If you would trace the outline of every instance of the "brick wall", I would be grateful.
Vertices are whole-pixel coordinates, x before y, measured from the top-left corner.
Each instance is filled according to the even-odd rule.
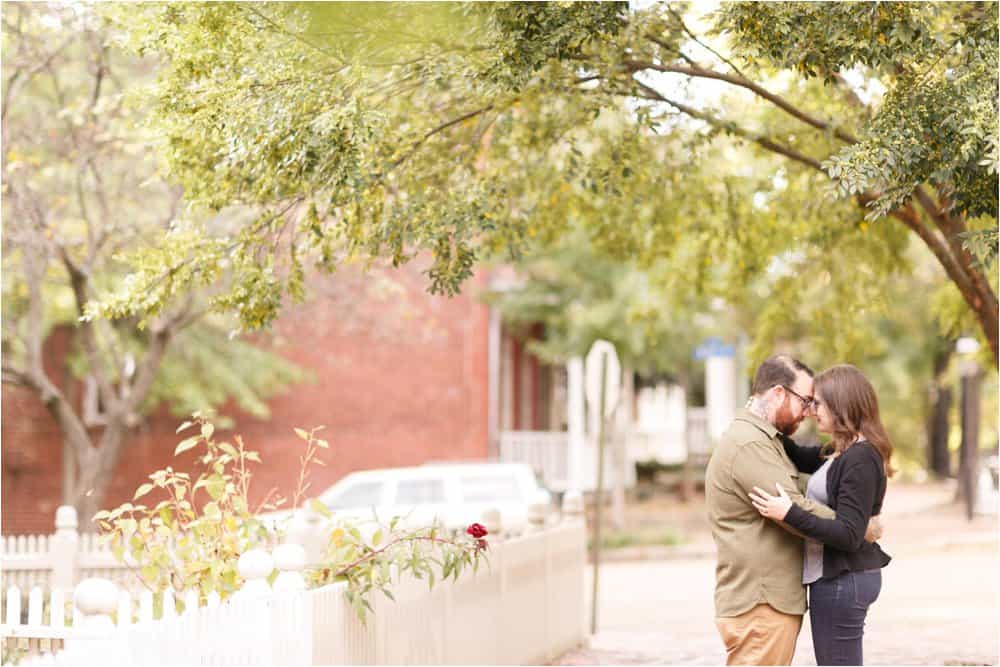
[[[285,310],[272,335],[260,338],[283,356],[313,371],[316,383],[301,384],[270,400],[271,420],[260,420],[227,406],[220,411],[235,418],[235,432],[241,433],[248,448],[260,451],[263,462],[252,481],[251,503],[275,485],[290,494],[297,478],[302,444],[291,428],[323,425],[331,446],[321,457],[327,466],[312,468],[312,491],[318,492],[347,473],[359,469],[417,464],[434,459],[481,459],[487,457],[487,341],[488,311],[474,296],[486,282],[483,274],[470,281],[462,295],[453,298],[430,296],[424,291],[427,283],[415,264],[399,270],[364,275],[345,269],[332,278],[314,277],[310,302]],[[60,504],[61,439],[58,429],[36,397],[23,391],[4,387],[2,406],[2,533],[51,533],[55,508]],[[171,454],[180,438],[173,433],[180,421],[161,409],[134,433],[103,502],[105,508],[130,500],[135,488],[154,470],[171,464],[177,469],[193,469],[193,455],[176,459]],[[55,335],[47,343],[46,354],[54,371],[66,344]]]

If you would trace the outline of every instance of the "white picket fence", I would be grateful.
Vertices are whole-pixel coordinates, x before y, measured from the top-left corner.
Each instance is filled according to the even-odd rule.
[[[4,590],[15,585],[23,591],[38,586],[46,590],[56,589],[69,590],[78,582],[87,578],[97,577],[109,579],[128,589],[136,590],[142,585],[129,567],[115,559],[108,546],[100,543],[96,533],[79,533],[76,509],[71,506],[62,506],[57,509],[55,519],[55,532],[50,535],[32,535],[4,536],[0,545],[0,568],[2,572],[2,586]]]
[[[585,637],[584,571],[586,558],[586,534],[579,495],[567,497],[562,518],[548,523],[541,508],[532,514],[532,526],[525,534],[501,540],[491,534],[488,558],[475,573],[468,569],[457,581],[439,582],[430,590],[427,581],[406,577],[391,584],[394,601],[377,593],[371,597],[374,612],[363,625],[345,598],[346,583],[304,590],[305,551],[299,545],[281,545],[273,555],[257,550],[244,554],[238,567],[247,584],[224,604],[215,597],[199,608],[193,592],[186,595],[184,612],[174,614],[169,592],[162,619],[153,619],[153,596],[147,592],[135,598],[105,579],[86,579],[74,589],[73,624],[66,626],[64,615],[51,611],[64,609],[64,598],[54,589],[46,615],[42,587],[34,587],[29,597],[28,624],[21,624],[21,592],[15,586],[9,589],[0,633],[7,645],[18,645],[29,653],[23,664],[87,665],[450,664],[544,664],[582,643]],[[272,589],[265,580],[276,566],[280,573]]]

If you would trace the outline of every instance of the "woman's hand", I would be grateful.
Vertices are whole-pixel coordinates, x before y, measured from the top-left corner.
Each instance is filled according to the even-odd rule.
[[[778,492],[778,496],[772,496],[760,488],[755,486],[753,491],[749,495],[754,506],[762,516],[779,521],[784,520],[792,504],[792,502],[779,482],[775,484]]]

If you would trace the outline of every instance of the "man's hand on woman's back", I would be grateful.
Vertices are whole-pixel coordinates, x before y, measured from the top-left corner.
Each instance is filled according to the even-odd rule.
[[[865,535],[865,541],[872,543],[882,538],[883,533],[883,526],[879,515],[874,515],[869,520]]]

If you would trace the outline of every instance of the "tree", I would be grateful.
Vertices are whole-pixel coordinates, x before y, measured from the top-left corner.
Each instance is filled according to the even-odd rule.
[[[3,11],[3,384],[37,394],[64,436],[63,502],[75,505],[85,520],[95,512],[131,431],[149,411],[166,402],[177,415],[216,406],[233,396],[240,407],[262,417],[267,414],[266,395],[304,377],[302,370],[246,342],[228,340],[231,327],[223,316],[205,316],[205,290],[194,290],[143,325],[136,317],[109,321],[86,317],[87,304],[97,293],[120,288],[128,268],[119,255],[159,242],[161,233],[183,236],[182,191],[159,180],[147,143],[151,137],[134,126],[142,107],[124,103],[131,87],[149,79],[151,64],[124,55],[110,47],[100,19],[79,6],[7,3]],[[46,359],[45,342],[56,331],[66,331],[71,341],[66,359]]]
[[[836,243],[839,252],[828,253],[824,235],[836,232],[836,225],[807,217],[803,223],[817,235],[782,241],[803,257],[754,275],[740,292],[713,286],[701,289],[690,278],[675,279],[674,263],[641,267],[631,259],[614,260],[595,249],[590,239],[579,231],[562,236],[554,245],[526,254],[518,264],[519,285],[494,295],[490,300],[513,326],[543,323],[544,339],[530,343],[537,354],[557,362],[585,352],[596,338],[613,340],[625,364],[648,377],[668,377],[681,384],[698,379],[691,357],[694,347],[708,336],[721,336],[735,343],[740,331],[754,333],[747,371],[751,372],[762,359],[776,350],[791,352],[818,370],[843,361],[862,367],[878,390],[883,416],[905,467],[937,461],[927,467],[947,476],[947,426],[950,390],[949,352],[972,318],[951,284],[934,269],[934,258],[920,243],[907,243],[892,264],[902,267],[891,280],[877,279],[872,271],[836,271],[847,262],[876,266],[886,264],[864,250],[884,248],[885,242],[873,244],[863,221]],[[708,202],[707,185],[730,179],[743,170],[760,171],[762,166],[745,154],[742,159],[697,161],[706,167],[686,176],[688,194]],[[758,209],[808,211],[809,188],[793,179],[766,203],[759,199]],[[735,201],[751,201],[755,184],[734,180],[731,195]],[[938,310],[958,317],[941,322],[945,333],[926,325]],[[925,434],[924,423],[913,417],[916,410],[927,415],[931,430]],[[986,432],[995,432],[996,422],[990,417]],[[693,231],[694,247],[706,242]],[[932,298],[913,301],[912,294],[927,294]],[[763,307],[760,294],[774,294]],[[800,275],[788,268],[809,267]]]
[[[499,309],[505,321],[514,327],[541,324],[544,330],[544,338],[530,343],[533,352],[551,363],[563,363],[572,356],[585,356],[593,343],[601,339],[611,341],[625,366],[644,376],[670,376],[685,384],[693,369],[692,354],[694,347],[710,333],[707,299],[697,300],[695,295],[670,294],[661,290],[662,283],[630,261],[615,261],[594,250],[588,238],[580,233],[569,233],[553,246],[528,254],[518,264],[519,285],[508,290],[489,294],[486,300]]]
[[[168,271],[183,278],[186,266],[198,265],[202,276],[224,261],[235,267],[241,292],[219,302],[237,308],[246,326],[261,326],[273,318],[282,293],[302,290],[301,257],[307,251],[326,269],[350,258],[390,257],[398,264],[426,251],[433,257],[428,272],[432,291],[456,291],[476,261],[501,251],[514,257],[527,246],[557,238],[576,217],[588,224],[599,244],[631,251],[645,263],[672,253],[683,183],[643,162],[664,135],[673,140],[682,129],[694,146],[726,134],[779,159],[786,178],[810,178],[813,189],[852,202],[871,228],[898,228],[925,243],[966,304],[997,360],[997,290],[981,260],[995,261],[997,10],[993,4],[959,3],[726,3],[708,26],[683,4],[658,3],[635,13],[610,3],[505,3],[420,6],[395,3],[376,7],[240,4],[148,5],[124,18],[134,46],[163,56],[155,126],[166,135],[165,163],[196,200],[216,209],[237,201],[269,206],[271,212],[244,226],[226,242],[182,258],[170,247],[134,274],[132,294],[106,302],[102,314],[121,315],[163,306],[183,285],[137,300]],[[785,234],[784,219],[768,231],[750,214],[740,222],[761,233]],[[608,116],[630,119],[627,132],[606,132]],[[859,225],[859,217],[831,201],[843,224]],[[266,254],[272,274],[259,275],[260,253]],[[707,81],[715,85],[713,102],[700,93]]]

